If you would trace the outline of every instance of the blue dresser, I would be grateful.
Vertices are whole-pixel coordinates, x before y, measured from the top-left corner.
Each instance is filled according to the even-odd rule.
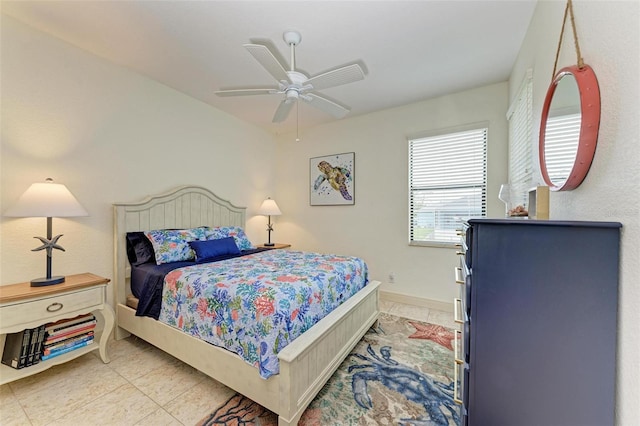
[[[462,424],[472,426],[545,426],[549,425],[576,426],[602,426],[614,424],[617,314],[620,234],[621,224],[608,222],[543,221],[508,219],[471,219],[462,231],[463,241],[456,277],[459,294],[455,301],[455,316],[460,325],[456,342],[456,400],[461,406]]]

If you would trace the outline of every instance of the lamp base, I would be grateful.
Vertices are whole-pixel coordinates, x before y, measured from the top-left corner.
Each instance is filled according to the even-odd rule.
[[[275,243],[264,243],[264,246],[267,247],[271,247],[275,245]]]
[[[45,277],[32,280],[30,286],[32,287],[36,287],[52,285],[59,284],[65,282],[65,277],[63,276],[52,276],[54,277],[47,278]]]

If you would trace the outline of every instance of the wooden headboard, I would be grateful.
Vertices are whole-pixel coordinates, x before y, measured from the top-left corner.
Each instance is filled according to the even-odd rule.
[[[126,251],[126,232],[145,231],[157,229],[181,229],[202,226],[245,226],[245,207],[238,207],[219,197],[207,189],[199,186],[182,186],[165,193],[150,196],[139,202],[114,203],[114,270],[115,304],[125,304],[127,295],[131,293],[129,284],[130,268]]]

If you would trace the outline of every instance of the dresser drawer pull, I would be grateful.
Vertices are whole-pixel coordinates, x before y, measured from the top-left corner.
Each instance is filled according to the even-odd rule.
[[[462,268],[460,267],[455,267],[455,280],[456,284],[463,284],[465,283],[462,275]]]
[[[52,312],[56,312],[62,309],[63,308],[63,304],[58,302],[54,302],[56,303],[53,303],[46,308],[47,312],[54,313]]]
[[[462,305],[462,299],[460,298],[454,298],[454,320],[455,322],[460,324],[464,324],[464,319],[460,318],[459,313],[463,312]]]
[[[460,340],[462,333],[460,330],[454,330],[454,360],[456,364],[463,364],[464,362],[461,356],[459,356],[458,357],[459,353],[460,344],[458,343]]]
[[[456,255],[460,256],[464,256],[467,254],[463,251],[456,251]]]
[[[462,405],[463,403],[461,396],[459,398],[458,395],[460,389],[461,391],[461,387],[458,385],[459,379],[459,369],[463,366],[460,364],[454,363],[454,390],[453,399],[456,404]]]

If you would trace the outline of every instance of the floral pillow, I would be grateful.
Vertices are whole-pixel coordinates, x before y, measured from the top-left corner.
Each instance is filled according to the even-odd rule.
[[[171,262],[195,260],[195,253],[189,245],[189,242],[200,240],[207,240],[206,228],[201,227],[195,228],[179,230],[155,230],[145,232],[145,236],[149,239],[154,248],[156,264],[158,265]]]
[[[229,226],[231,227],[216,227],[208,228],[206,233],[207,233],[206,239],[211,240],[225,238],[229,237],[233,237],[236,243],[237,247],[241,250],[248,250],[256,248],[251,244],[243,229],[240,227]]]

